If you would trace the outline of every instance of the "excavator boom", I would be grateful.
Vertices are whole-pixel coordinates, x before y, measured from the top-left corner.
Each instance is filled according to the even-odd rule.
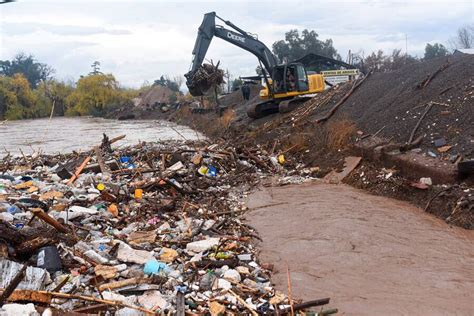
[[[197,83],[196,77],[202,78],[202,76],[197,75],[203,62],[211,42],[214,36],[218,37],[251,53],[256,56],[268,73],[271,74],[272,70],[277,64],[277,60],[268,47],[256,38],[235,25],[229,21],[224,20],[217,16],[215,12],[211,12],[204,15],[204,18],[199,28],[198,33],[192,54],[193,58],[191,69],[185,76],[187,80],[186,83],[192,95],[200,95],[204,94],[205,90],[209,85]],[[234,29],[234,30],[227,29],[221,26],[216,25],[216,18],[222,20],[225,24]]]

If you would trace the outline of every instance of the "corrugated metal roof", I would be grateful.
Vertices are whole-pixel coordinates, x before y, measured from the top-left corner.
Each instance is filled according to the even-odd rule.
[[[474,49],[456,49],[455,52],[458,52],[466,54],[473,54],[474,56]]]

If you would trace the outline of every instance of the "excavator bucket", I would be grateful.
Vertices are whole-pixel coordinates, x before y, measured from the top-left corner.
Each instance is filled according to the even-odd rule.
[[[192,96],[201,96],[205,94],[211,87],[222,84],[224,81],[224,75],[223,71],[216,66],[209,64],[204,64],[194,71],[189,72],[185,75],[186,79],[186,84]]]

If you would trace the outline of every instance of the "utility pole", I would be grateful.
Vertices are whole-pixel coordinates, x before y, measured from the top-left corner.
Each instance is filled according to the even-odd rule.
[[[405,66],[407,63],[407,34],[405,34],[406,49],[405,52]]]

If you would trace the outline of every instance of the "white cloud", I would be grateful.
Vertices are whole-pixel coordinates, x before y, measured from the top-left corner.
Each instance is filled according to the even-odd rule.
[[[370,52],[379,49],[390,51],[397,48],[405,49],[405,34],[408,38],[408,53],[421,55],[427,42],[446,42],[459,26],[473,22],[474,10],[472,1],[264,1],[257,2],[243,1],[205,1],[107,0],[84,1],[74,0],[19,0],[14,3],[0,5],[0,59],[7,59],[21,51],[35,55],[38,59],[53,66],[60,78],[75,78],[90,71],[91,61],[100,60],[103,72],[113,72],[124,85],[138,86],[145,80],[151,81],[163,74],[174,76],[187,72],[191,62],[191,54],[197,30],[204,13],[214,11],[246,30],[258,34],[260,39],[270,47],[273,42],[284,37],[284,33],[290,29],[315,29],[322,39],[331,38],[343,58],[349,50]],[[254,56],[219,39],[214,39],[207,55],[207,59],[221,60],[221,65],[235,75],[252,75],[258,62]]]

